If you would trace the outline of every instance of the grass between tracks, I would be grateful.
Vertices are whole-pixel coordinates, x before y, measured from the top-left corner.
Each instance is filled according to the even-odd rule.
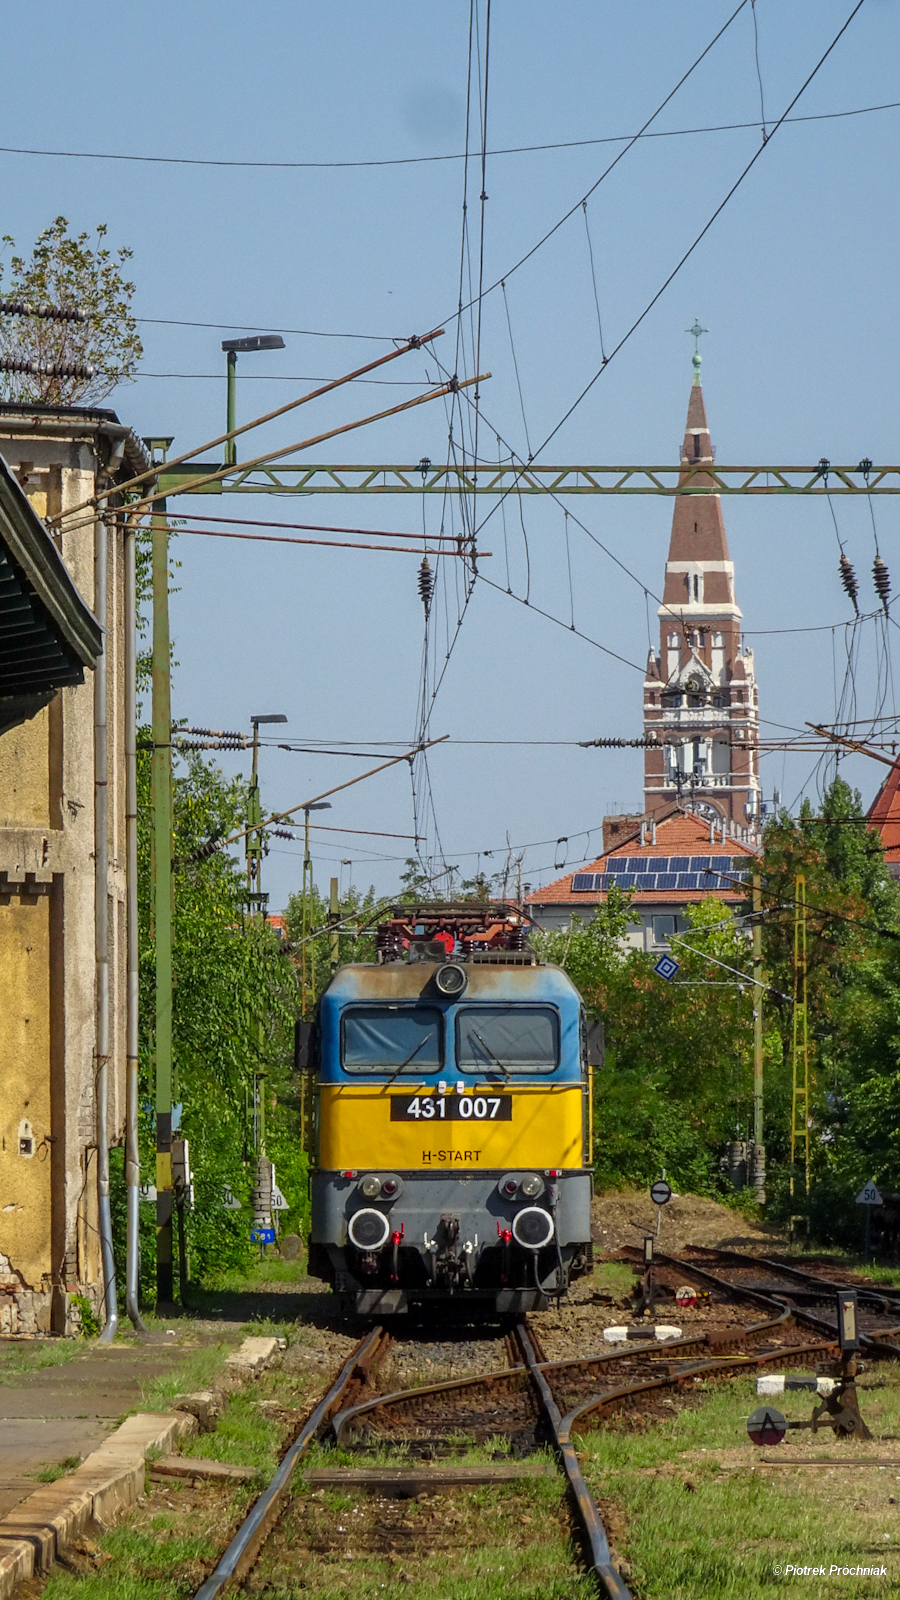
[[[826,1568],[823,1575],[807,1573],[806,1594],[829,1598],[859,1592],[875,1597],[899,1592],[900,1579],[900,1368],[892,1362],[873,1366],[859,1381],[860,1409],[875,1438],[869,1443],[838,1443],[830,1430],[789,1433],[780,1448],[756,1449],[746,1437],[746,1419],[758,1402],[753,1379],[740,1379],[698,1395],[697,1403],[637,1432],[623,1422],[586,1435],[577,1442],[584,1455],[584,1469],[633,1592],[644,1600],[762,1600],[802,1579],[788,1568]],[[791,1420],[809,1417],[815,1396],[793,1391],[773,1401]],[[834,1468],[767,1466],[763,1458],[776,1459],[833,1459]],[[886,1567],[885,1577],[828,1574],[831,1568]],[[891,1462],[889,1467],[844,1464],[864,1460]]]
[[[825,1576],[807,1574],[809,1597],[886,1596],[900,1588],[900,1466],[844,1466],[850,1460],[900,1461],[900,1366],[876,1365],[860,1380],[860,1408],[876,1439],[870,1444],[838,1444],[829,1432],[789,1434],[780,1449],[757,1451],[746,1439],[746,1418],[758,1403],[750,1377],[695,1394],[695,1402],[641,1427],[619,1422],[577,1440],[586,1476],[600,1505],[618,1564],[635,1600],[766,1600],[796,1580],[787,1567],[826,1567]],[[287,1517],[247,1587],[260,1600],[499,1600],[580,1600],[596,1591],[579,1569],[561,1477],[512,1483],[400,1502],[312,1488],[298,1472]],[[193,1593],[259,1490],[149,1480],[147,1499],[117,1529],[82,1542],[68,1570],[54,1573],[45,1587],[46,1600],[181,1600]],[[217,1432],[191,1441],[185,1452],[253,1466],[267,1477],[337,1359],[313,1327],[295,1326],[285,1363],[230,1402]],[[619,1294],[632,1283],[631,1269],[612,1262],[596,1273],[595,1288]],[[341,1456],[315,1447],[302,1466],[376,1464],[380,1457]],[[775,1402],[793,1419],[809,1416],[814,1396],[791,1392]],[[765,1466],[768,1457],[833,1458],[834,1468]],[[886,1577],[828,1575],[829,1566],[886,1566]],[[491,1449],[464,1451],[458,1460],[474,1462],[491,1457]]]

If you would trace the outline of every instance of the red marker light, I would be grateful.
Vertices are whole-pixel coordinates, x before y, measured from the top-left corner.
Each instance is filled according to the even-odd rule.
[[[346,1179],[353,1179],[357,1177],[357,1172],[353,1170],[347,1170],[342,1173],[342,1176]]]
[[[387,1179],[382,1185],[383,1192],[387,1195],[392,1195],[396,1193],[398,1186],[396,1180],[392,1179]]]
[[[515,1180],[509,1179],[504,1185],[504,1192],[511,1197],[515,1195],[518,1186]]]

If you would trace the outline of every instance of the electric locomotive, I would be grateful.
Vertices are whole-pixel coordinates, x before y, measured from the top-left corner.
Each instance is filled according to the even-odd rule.
[[[516,907],[465,905],[397,907],[378,931],[376,962],[339,967],[320,999],[308,1051],[314,1079],[312,1205],[308,1271],[330,1283],[349,1311],[374,1315],[402,1312],[426,1302],[464,1302],[469,1309],[508,1314],[544,1307],[591,1265],[591,1105],[589,1056],[603,1045],[588,1032],[581,996],[561,969],[540,963],[525,942],[526,917]]]

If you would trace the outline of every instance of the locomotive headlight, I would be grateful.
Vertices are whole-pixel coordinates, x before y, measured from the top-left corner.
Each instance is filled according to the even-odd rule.
[[[360,1251],[368,1252],[382,1248],[386,1243],[390,1234],[390,1224],[386,1215],[371,1208],[365,1208],[356,1212],[350,1219],[348,1225],[348,1235],[351,1243]]]
[[[455,962],[447,962],[439,967],[435,975],[435,983],[440,993],[446,998],[455,999],[461,996],[467,985],[467,975],[463,966]]]
[[[541,1178],[536,1174],[526,1174],[521,1181],[520,1188],[523,1195],[529,1199],[535,1199],[539,1197],[543,1191],[544,1186]]]
[[[549,1244],[554,1235],[554,1224],[551,1215],[542,1208],[535,1206],[528,1206],[517,1212],[512,1223],[512,1234],[517,1243],[527,1249],[537,1251]]]
[[[381,1191],[382,1183],[380,1177],[375,1174],[368,1174],[360,1181],[359,1188],[362,1194],[368,1199],[375,1199]]]

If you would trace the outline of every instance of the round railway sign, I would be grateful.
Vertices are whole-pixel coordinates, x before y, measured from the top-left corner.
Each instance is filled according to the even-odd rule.
[[[763,1406],[754,1410],[748,1419],[747,1430],[751,1441],[757,1446],[772,1447],[781,1443],[787,1430],[787,1420],[780,1411],[772,1407]]]
[[[682,1285],[677,1288],[675,1292],[675,1298],[678,1306],[684,1308],[689,1308],[694,1306],[697,1301],[697,1292],[691,1285]]]
[[[653,1204],[659,1207],[668,1203],[672,1196],[672,1190],[670,1185],[663,1179],[655,1181],[650,1190],[650,1197]]]

